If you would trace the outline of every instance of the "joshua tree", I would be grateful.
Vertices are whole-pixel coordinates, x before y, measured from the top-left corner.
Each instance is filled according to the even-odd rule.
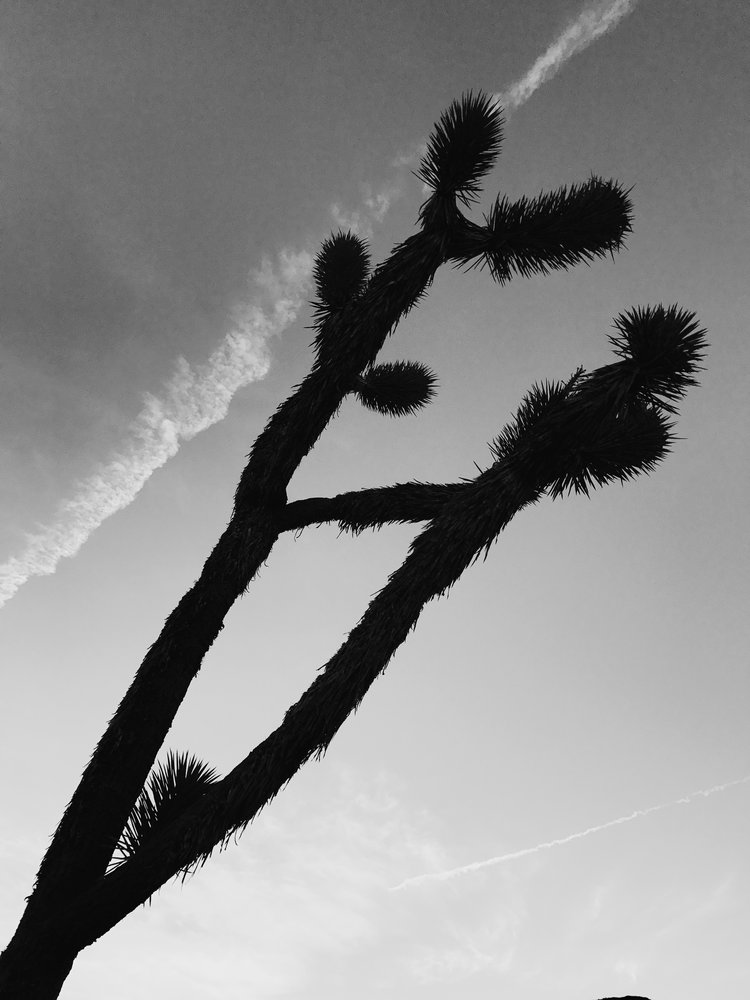
[[[208,557],[199,578],[171,612],[97,746],[52,839],[16,933],[0,958],[0,995],[6,1000],[47,1000],[58,995],[75,957],[177,874],[191,871],[254,818],[310,757],[320,757],[415,624],[426,602],[445,593],[520,510],[543,497],[579,492],[651,471],[670,449],[675,403],[695,381],[706,340],[693,315],[674,306],[638,307],[614,319],[614,362],[589,373],[580,368],[563,380],[531,386],[514,419],[491,443],[491,464],[471,480],[440,484],[415,482],[292,501],[286,497],[289,481],[347,395],[354,394],[366,406],[393,417],[415,411],[434,395],[435,376],[418,363],[376,364],[377,354],[402,317],[425,295],[438,268],[447,261],[459,266],[487,265],[497,283],[594,260],[620,249],[631,227],[631,203],[620,184],[593,176],[581,184],[513,202],[499,196],[480,225],[463,214],[478,199],[481,178],[489,171],[502,145],[502,111],[488,95],[470,93],[449,107],[435,126],[417,174],[431,192],[419,210],[418,229],[371,272],[367,246],[354,234],[339,232],[324,242],[315,263],[314,358],[309,374],[275,412],[255,442],[237,487],[231,520]],[[221,779],[190,755],[172,755],[151,770],[176,713],[233,603],[246,589],[282,532],[330,521],[353,533],[390,523],[427,522],[406,556],[346,639],[277,728]]]

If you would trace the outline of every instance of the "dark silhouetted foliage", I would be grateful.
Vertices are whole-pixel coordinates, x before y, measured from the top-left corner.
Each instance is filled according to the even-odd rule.
[[[426,366],[415,362],[389,362],[370,367],[360,376],[357,383],[356,394],[362,404],[368,408],[380,413],[396,416],[410,414],[429,403],[435,394],[436,377]]]
[[[0,995],[6,1000],[49,1000],[57,996],[78,952],[102,936],[170,879],[194,869],[245,827],[308,760],[320,757],[413,628],[426,604],[449,590],[469,565],[488,550],[515,515],[544,497],[583,492],[652,471],[674,444],[670,415],[700,369],[706,339],[693,314],[674,306],[638,307],[617,317],[611,342],[618,360],[604,367],[531,387],[511,421],[490,444],[492,463],[473,478],[451,483],[408,482],[325,497],[288,499],[290,479],[350,393],[375,412],[396,416],[415,412],[433,399],[437,379],[423,363],[375,363],[387,337],[427,292],[440,265],[487,266],[498,283],[591,262],[621,249],[631,228],[632,205],[620,183],[596,178],[512,203],[499,195],[480,226],[458,209],[474,204],[499,152],[503,134],[502,111],[488,95],[469,93],[449,107],[436,124],[417,174],[431,190],[418,215],[418,229],[371,272],[368,246],[353,233],[339,232],[325,241],[315,262],[314,357],[308,375],[274,413],[253,446],[236,491],[231,518],[195,582],[168,617],[89,761],[44,857],[19,927],[0,959]],[[331,521],[352,533],[389,524],[425,522],[401,566],[393,572],[351,632],[276,728],[223,778],[188,754],[169,754],[163,764],[153,765],[186,693],[234,602],[245,592],[282,532]]]

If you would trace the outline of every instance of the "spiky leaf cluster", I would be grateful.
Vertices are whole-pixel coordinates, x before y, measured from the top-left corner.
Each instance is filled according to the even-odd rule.
[[[636,372],[636,391],[661,409],[674,413],[676,409],[671,402],[681,399],[689,387],[697,385],[696,372],[703,370],[699,364],[707,346],[705,329],[700,328],[694,313],[679,308],[676,304],[665,308],[662,304],[655,307],[637,307],[621,314],[613,321],[618,333],[609,337],[615,351],[623,360],[631,362]]]
[[[146,785],[132,809],[114,854],[110,868],[117,867],[134,854],[153,838],[155,834],[206,791],[218,776],[215,770],[188,753],[177,753],[170,751],[164,763],[157,764],[150,776]]]
[[[410,414],[430,402],[434,395],[437,378],[427,366],[417,362],[396,361],[383,363],[370,367],[359,377],[355,391],[358,398],[363,405],[377,412],[394,416]]]
[[[622,482],[651,471],[669,452],[674,436],[663,411],[674,412],[674,407],[663,399],[678,399],[696,380],[697,363],[706,345],[703,330],[698,329],[693,313],[660,306],[633,310],[614,321],[621,336],[609,338],[622,360],[586,374],[580,367],[568,382],[536,384],[525,397],[515,417],[490,446],[496,462],[512,463],[516,472],[545,489],[553,498],[570,491],[588,495],[591,489],[616,481]]]
[[[533,447],[539,450],[545,439],[556,425],[563,411],[563,405],[583,373],[580,367],[568,381],[545,382],[533,385],[524,397],[513,419],[489,445],[495,462],[507,461],[517,457],[523,449]]]
[[[416,174],[439,197],[454,196],[467,206],[475,201],[480,191],[479,181],[491,168],[501,147],[503,136],[503,124],[502,109],[492,97],[481,92],[475,94],[470,91],[459,100],[453,101],[436,123],[427,143],[427,151]]]
[[[313,274],[318,300],[313,303],[313,308],[319,317],[341,309],[352,299],[358,297],[365,288],[370,269],[370,256],[367,244],[354,233],[340,231],[323,242],[314,264]]]
[[[488,265],[495,280],[502,284],[510,281],[514,273],[526,277],[572,266],[582,262],[589,263],[621,248],[625,236],[631,231],[632,206],[627,193],[617,182],[592,176],[587,182],[540,195],[532,199],[522,198],[514,203],[500,196],[486,217],[486,230],[477,230],[476,237],[484,241],[482,264]]]
[[[600,398],[596,407],[592,406],[589,380],[596,380],[597,372],[587,375],[579,368],[569,381],[536,385],[527,393],[513,420],[490,445],[496,462],[512,463],[516,472],[545,489],[553,498],[570,491],[588,495],[591,489],[615,481],[623,482],[641,473],[650,472],[668,452],[672,440],[671,427],[656,408],[635,398],[622,398],[617,406],[608,406],[606,395]]]
[[[566,451],[564,471],[550,485],[547,492],[554,498],[572,492],[589,496],[590,490],[616,481],[624,482],[640,474],[651,472],[669,452],[672,440],[671,427],[654,407],[636,403],[602,421],[589,435],[582,434],[573,440]]]

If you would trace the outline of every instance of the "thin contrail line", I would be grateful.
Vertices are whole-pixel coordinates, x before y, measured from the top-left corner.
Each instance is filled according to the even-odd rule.
[[[296,320],[310,276],[312,259],[306,251],[284,251],[279,255],[281,278],[274,278],[266,261],[264,268],[266,286],[276,294],[271,314],[252,304],[204,365],[193,368],[181,357],[161,397],[147,396],[142,410],[131,427],[131,434],[121,451],[75,487],[74,496],[61,504],[52,523],[26,535],[26,548],[0,566],[0,609],[32,577],[53,574],[62,558],[74,556],[103,521],[132,502],[153,473],[177,453],[181,444],[224,418],[236,390],[266,376],[270,363],[265,344],[268,336],[282,332]],[[501,93],[493,95],[504,107],[507,115],[527,101],[540,86],[552,78],[567,61],[613,27],[634,8],[637,0],[610,0],[586,6],[531,67],[524,76]],[[390,184],[376,194],[367,189],[362,208],[348,213],[337,204],[330,207],[335,222],[370,237],[373,222],[380,223],[401,191],[398,184]],[[423,145],[416,153],[400,157],[393,165],[405,167],[424,153]]]
[[[698,797],[707,797],[736,786],[750,782],[750,775],[705,789],[696,791],[677,799],[640,810],[636,810],[629,814],[566,836],[523,849],[451,869],[411,877],[390,888],[390,892],[432,881],[444,881],[489,867],[509,862],[578,840],[608,829],[681,804],[688,804]]]

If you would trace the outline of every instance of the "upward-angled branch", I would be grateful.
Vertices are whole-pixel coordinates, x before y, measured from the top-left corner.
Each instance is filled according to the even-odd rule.
[[[420,215],[423,229],[399,245],[348,304],[328,311],[320,323],[315,342],[317,357],[311,371],[291,397],[281,405],[255,443],[237,489],[232,517],[196,582],[167,619],[95,751],[63,817],[39,871],[36,893],[29,906],[47,906],[73,889],[94,881],[106,868],[132,806],[190,684],[221,628],[226,614],[268,556],[278,536],[288,482],[364,369],[373,363],[385,339],[406,312],[424,295],[438,267],[447,259],[466,261],[487,251],[487,243],[475,238],[480,228],[462,217],[454,203],[463,190],[469,194],[478,177],[488,169],[500,143],[501,111],[481,94],[453,105],[441,122],[443,134],[427,161],[435,164],[444,156],[447,167]],[[620,219],[613,230],[608,217],[593,242],[622,240],[626,230]],[[567,235],[580,257],[580,239],[573,225]],[[630,204],[621,192],[622,215],[629,216]],[[477,135],[466,150],[466,135]]]
[[[270,553],[279,532],[277,518],[285,503],[288,482],[352,387],[354,377],[373,360],[391,328],[424,291],[442,260],[434,233],[419,233],[395,251],[392,260],[401,263],[383,269],[370,282],[366,299],[375,303],[367,323],[358,324],[357,308],[351,307],[324,322],[319,338],[324,346],[327,338],[338,342],[339,363],[332,354],[324,353],[294,394],[276,411],[254,445],[237,490],[232,518],[205,564],[199,578],[167,619],[161,634],[150,649],[97,748],[62,819],[38,874],[39,893],[34,901],[47,908],[50,895],[63,899],[70,890],[97,878],[105,870],[129,813],[189,686],[223,624],[224,617]]]
[[[535,385],[525,398],[514,420],[491,444],[495,462],[473,480],[443,494],[438,512],[412,544],[407,558],[372,602],[354,630],[295,706],[288,711],[281,725],[222,780],[214,785],[178,819],[73,905],[69,915],[73,925],[86,928],[86,943],[92,941],[152,894],[166,879],[208,857],[214,847],[245,826],[311,756],[321,755],[416,623],[425,603],[447,591],[520,510],[536,501],[546,492],[555,497],[570,489],[587,493],[591,488],[651,471],[666,455],[673,440],[671,430],[659,407],[664,398],[676,399],[693,380],[706,341],[691,313],[659,307],[642,313],[651,334],[647,348],[623,349],[624,359],[587,375],[580,369],[566,382]]]
[[[309,373],[274,413],[255,442],[239,481],[230,520],[194,583],[172,611],[101,738],[53,836],[16,935],[0,959],[0,987],[25,1000],[47,1000],[68,971],[77,951],[142,901],[176,871],[206,856],[228,833],[244,826],[306,759],[323,751],[415,622],[425,602],[446,590],[516,512],[547,491],[577,490],[649,469],[669,445],[669,429],[663,418],[690,379],[695,345],[677,335],[683,363],[683,384],[669,374],[679,369],[677,355],[649,355],[655,316],[637,313],[622,321],[615,346],[622,360],[589,377],[578,371],[567,383],[536,387],[523,403],[515,423],[493,442],[494,464],[472,481],[446,484],[410,483],[288,503],[287,490],[293,475],[349,394],[377,412],[398,416],[415,412],[432,398],[437,379],[422,362],[375,363],[387,336],[426,293],[440,265],[487,265],[498,282],[590,261],[620,248],[631,227],[629,194],[616,182],[591,177],[587,182],[512,203],[499,196],[481,225],[458,210],[473,203],[502,146],[503,114],[493,99],[479,92],[453,103],[436,124],[418,174],[431,190],[418,215],[418,229],[371,272],[367,245],[353,234],[339,232],[324,243],[315,265],[314,360]],[[388,523],[429,522],[407,557],[323,672],[274,733],[218,783],[193,758],[175,758],[147,784],[150,769],[190,685],[236,599],[246,590],[282,531],[331,520],[354,532]],[[39,993],[29,994],[29,968]],[[680,328],[680,315],[661,325]]]

